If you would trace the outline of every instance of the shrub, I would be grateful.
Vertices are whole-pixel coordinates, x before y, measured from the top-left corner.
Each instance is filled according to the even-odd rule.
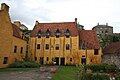
[[[35,62],[31,62],[25,61],[27,62],[21,61],[17,61],[19,62],[15,62],[9,65],[10,68],[31,68],[40,67],[40,64],[39,64]]]
[[[107,73],[111,72],[115,72],[117,68],[116,65],[112,64],[88,64],[87,66],[86,64],[86,69],[89,69],[93,71],[91,72],[107,72]]]
[[[110,80],[108,75],[102,73],[102,74],[99,73],[95,73],[94,75],[93,73],[92,80]]]
[[[120,73],[119,73],[115,75],[115,80],[120,80]]]

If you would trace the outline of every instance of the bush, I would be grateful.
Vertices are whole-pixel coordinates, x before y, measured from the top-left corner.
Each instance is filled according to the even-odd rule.
[[[115,80],[120,80],[120,73],[119,73],[115,75]]]
[[[93,71],[91,72],[107,72],[107,73],[111,72],[115,72],[117,68],[116,65],[112,64],[88,64],[87,66],[86,64],[86,69],[89,69]]]
[[[92,80],[110,80],[108,75],[101,73],[103,74],[96,73],[94,75],[93,73]]]
[[[15,62],[9,65],[10,68],[33,68],[40,67],[40,64],[39,64],[35,62],[29,62],[25,61],[27,62],[21,61],[17,61],[19,62]]]

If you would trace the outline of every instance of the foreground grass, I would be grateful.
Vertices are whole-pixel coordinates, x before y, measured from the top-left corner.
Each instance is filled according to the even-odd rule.
[[[52,80],[75,80],[76,72],[77,70],[75,66],[60,66],[59,70],[57,72],[52,78]]]
[[[24,71],[36,69],[38,68],[0,68],[0,72],[5,72],[18,71]]]

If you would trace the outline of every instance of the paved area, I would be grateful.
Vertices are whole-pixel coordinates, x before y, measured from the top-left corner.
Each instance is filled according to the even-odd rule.
[[[0,72],[0,80],[51,80],[52,76],[56,73],[51,73],[51,68],[57,68],[58,71],[59,66],[44,66],[46,67],[42,67],[42,72],[41,69],[37,69],[25,71],[20,71],[6,72]]]

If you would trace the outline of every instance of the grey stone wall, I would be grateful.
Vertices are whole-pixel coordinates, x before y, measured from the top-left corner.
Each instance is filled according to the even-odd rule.
[[[114,53],[112,54],[106,54],[102,56],[102,63],[106,63],[110,64],[114,63],[115,64],[120,68],[120,52],[119,54],[115,53],[117,54]]]

